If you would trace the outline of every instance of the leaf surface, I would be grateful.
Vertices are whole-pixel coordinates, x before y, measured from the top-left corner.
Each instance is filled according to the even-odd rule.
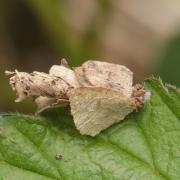
[[[1,115],[0,120],[0,179],[7,180],[35,180],[33,179],[44,180],[48,179],[79,180],[89,179],[96,180],[127,180],[131,179],[144,180],[158,180],[169,179],[176,180],[180,179],[180,93],[173,87],[166,87],[158,80],[152,79],[145,82],[146,88],[151,91],[152,95],[150,100],[141,111],[132,113],[124,121],[114,125],[101,133],[95,137],[84,136],[79,134],[75,127],[71,116],[67,114],[64,110],[59,108],[47,111],[43,114],[45,118],[41,118],[12,114]],[[59,158],[61,154],[62,158]]]

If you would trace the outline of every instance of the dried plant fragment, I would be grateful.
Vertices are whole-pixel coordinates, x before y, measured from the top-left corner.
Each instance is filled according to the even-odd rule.
[[[81,87],[86,87],[93,86],[89,83],[91,82],[88,82],[88,81],[84,75],[84,73],[82,67],[77,67],[73,69],[75,70],[74,71],[76,75],[78,81]]]
[[[145,91],[143,86],[138,84],[133,87],[132,85],[133,81],[133,73],[127,68],[125,66],[92,60],[85,62],[82,66],[71,69],[65,59],[63,59],[60,65],[54,65],[49,69],[49,74],[37,72],[29,73],[15,71],[13,72],[6,71],[6,75],[11,75],[10,82],[11,88],[17,92],[17,97],[16,102],[22,101],[24,99],[28,96],[33,97],[34,101],[37,105],[38,109],[38,113],[45,109],[53,107],[59,104],[63,104],[70,105],[71,112],[77,129],[83,134],[94,136],[98,134],[103,130],[107,128],[113,124],[122,120],[131,112],[135,109],[144,107],[145,98],[146,100],[149,95]]]
[[[16,102],[19,102],[29,96],[37,97],[39,96],[50,97],[58,99],[67,99],[66,93],[69,87],[67,83],[63,80],[59,78],[43,73],[38,72],[34,72],[30,74],[24,72],[20,72],[16,71],[11,73],[15,74],[14,75],[14,76],[10,78],[10,84],[13,90],[16,90],[17,94],[17,97]]]
[[[72,116],[73,114],[75,124],[77,128],[80,132],[82,134],[87,134],[93,136],[97,135],[101,130],[105,129],[116,122],[117,122],[124,119],[126,115],[133,111],[136,107],[132,100],[120,92],[105,88],[97,87],[80,87],[82,88],[77,88],[72,90],[69,95],[69,98],[71,110]]]
[[[73,70],[69,69],[68,68],[61,65],[53,65],[49,71],[49,75],[56,77],[57,77],[63,80],[71,87],[79,87],[80,84],[79,83]]]
[[[95,61],[87,61],[80,67],[82,72],[81,77],[83,77],[91,86],[98,87],[102,87],[114,90],[121,91],[126,95],[130,97],[132,93],[133,74],[129,69],[124,66],[109,63],[105,62]],[[75,71],[76,73],[76,68]]]
[[[54,98],[46,97],[42,96],[38,96],[40,97],[35,98],[34,102],[36,103],[37,107],[36,115],[37,114],[38,114],[42,112],[43,111],[48,108],[52,108],[59,105],[60,104],[66,106],[69,104],[69,100],[65,99],[58,99],[58,100]]]
[[[141,84],[136,84],[133,88],[132,97],[134,100],[134,102],[137,108],[141,108],[144,107],[145,99],[146,95],[145,97],[146,92],[144,88]]]

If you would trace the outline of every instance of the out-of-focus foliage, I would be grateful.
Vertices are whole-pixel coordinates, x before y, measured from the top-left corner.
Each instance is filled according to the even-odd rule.
[[[162,77],[165,81],[176,85],[176,86],[180,87],[180,35],[171,40],[166,46],[164,52],[162,54],[159,66],[157,69],[157,74]]]
[[[25,0],[34,13],[39,21],[40,21],[42,26],[45,30],[49,37],[51,43],[54,47],[56,51],[59,55],[67,58],[72,65],[78,65],[82,63],[86,59],[93,58],[95,55],[95,48],[98,42],[98,35],[101,31],[106,22],[107,15],[108,15],[111,8],[109,0],[102,0],[98,1],[99,4],[97,13],[88,31],[84,36],[80,36],[73,28],[70,24],[67,23],[66,18],[67,13],[65,13],[65,1],[53,0],[55,1],[43,0]]]
[[[91,17],[86,18],[87,23],[84,31],[79,31],[74,25],[82,22],[76,22],[70,23],[69,19],[73,20],[69,4],[73,4],[74,0],[12,0],[0,0],[0,81],[1,85],[0,92],[0,111],[13,111],[32,112],[32,104],[27,101],[23,104],[16,104],[13,102],[14,94],[10,89],[8,82],[3,73],[5,69],[12,70],[16,69],[23,71],[30,71],[37,70],[47,72],[49,68],[52,64],[57,64],[61,58],[66,58],[71,66],[76,66],[89,59],[98,59],[126,65],[134,72],[135,77],[135,81],[141,81],[147,76],[157,69],[156,73],[161,76],[165,80],[176,85],[180,85],[180,81],[178,69],[180,61],[178,59],[180,55],[179,51],[180,47],[179,37],[165,45],[158,59],[150,57],[151,51],[149,49],[158,47],[158,43],[153,41],[157,38],[148,27],[138,22],[136,18],[128,16],[125,11],[119,12],[119,1],[102,0],[96,1],[90,0],[86,1],[87,5],[83,1],[77,0],[78,4],[74,10],[79,11],[84,8],[88,10],[95,9],[90,11]],[[162,62],[154,64],[154,59]],[[93,8],[86,8],[93,5]],[[160,65],[155,68],[155,64]],[[146,44],[145,40],[149,41]]]

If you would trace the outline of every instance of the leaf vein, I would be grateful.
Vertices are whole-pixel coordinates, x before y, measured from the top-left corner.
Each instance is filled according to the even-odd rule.
[[[57,163],[52,162],[54,161],[48,160],[50,159],[46,157],[48,156],[45,152],[44,154],[44,150],[43,152],[40,148],[37,148],[37,144],[30,138],[29,137],[28,135],[23,132],[18,128],[16,126],[16,128],[18,131],[19,132],[27,139],[33,144],[37,151],[38,150],[40,153],[44,158],[45,159],[51,164],[54,166],[58,173],[60,178],[62,178],[62,175],[59,169],[56,164]]]

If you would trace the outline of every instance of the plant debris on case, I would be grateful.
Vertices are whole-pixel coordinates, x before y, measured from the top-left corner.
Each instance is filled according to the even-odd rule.
[[[71,69],[65,59],[63,59],[60,65],[53,65],[50,69],[48,74],[41,72],[36,72],[30,73],[14,71],[15,72],[5,71],[6,75],[11,75],[10,82],[11,88],[17,92],[17,97],[16,102],[19,102],[29,96],[33,97],[34,100],[37,105],[37,114],[44,110],[55,105],[65,103],[70,105],[70,110],[74,120],[76,128],[83,134],[94,136],[98,134],[103,130],[107,128],[113,124],[122,120],[131,112],[136,109],[144,107],[145,95],[145,91],[143,85],[138,84],[133,87],[133,74],[127,67],[120,65],[106,62],[90,60],[81,65],[82,66]]]

